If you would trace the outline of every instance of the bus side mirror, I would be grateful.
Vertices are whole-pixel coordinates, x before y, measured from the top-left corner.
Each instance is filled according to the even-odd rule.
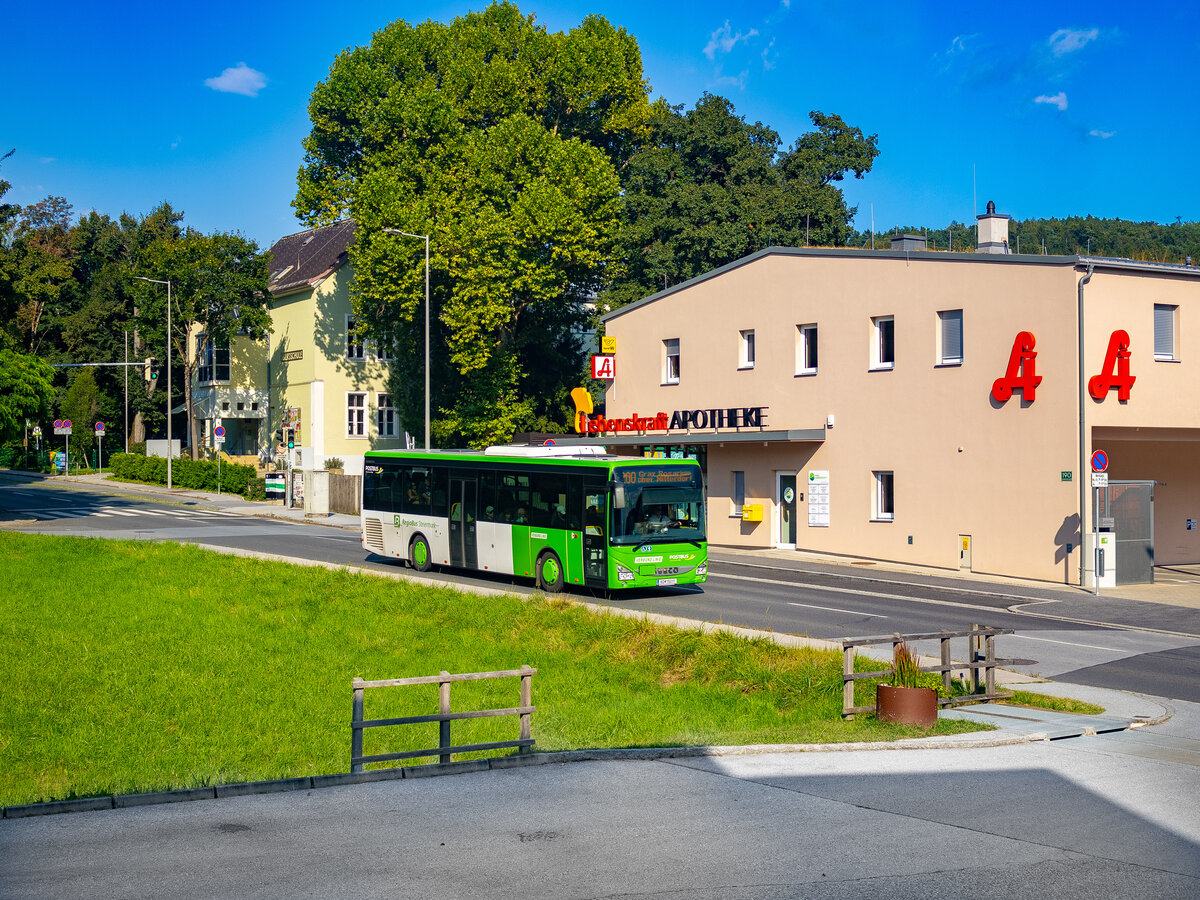
[[[623,509],[626,505],[625,488],[624,484],[618,483],[613,485],[613,507],[616,509]]]

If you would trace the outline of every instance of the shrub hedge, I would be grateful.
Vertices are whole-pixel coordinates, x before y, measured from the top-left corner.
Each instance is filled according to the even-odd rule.
[[[109,467],[114,477],[121,480],[160,484],[166,484],[167,462],[166,457],[144,456],[131,453],[115,453],[109,459]],[[196,460],[177,458],[172,463],[172,481],[175,486],[215,492],[218,488],[218,463],[214,461]],[[223,492],[242,494],[253,500],[253,482],[258,482],[257,491],[265,495],[263,479],[257,479],[254,467],[229,463],[220,463],[220,487]]]

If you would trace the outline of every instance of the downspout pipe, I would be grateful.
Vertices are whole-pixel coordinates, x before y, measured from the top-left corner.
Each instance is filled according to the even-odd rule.
[[[1092,278],[1094,266],[1089,262],[1086,273],[1078,282],[1077,318],[1078,328],[1077,345],[1078,365],[1078,408],[1079,476],[1080,570],[1080,588],[1086,588],[1086,576],[1089,557],[1085,515],[1087,496],[1090,480],[1087,476],[1089,469],[1089,457],[1085,423],[1086,403],[1086,374],[1085,367],[1084,288]],[[1098,580],[1096,586],[1098,592]]]

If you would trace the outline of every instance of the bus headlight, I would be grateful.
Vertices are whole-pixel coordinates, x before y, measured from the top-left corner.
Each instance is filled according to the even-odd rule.
[[[618,580],[622,582],[632,581],[636,578],[636,573],[619,564],[616,565]]]
[[[707,572],[707,564],[705,563],[696,567],[696,574],[702,577],[706,576]]]

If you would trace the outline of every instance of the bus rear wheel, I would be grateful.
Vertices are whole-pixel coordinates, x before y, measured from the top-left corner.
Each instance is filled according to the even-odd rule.
[[[564,583],[564,576],[561,563],[557,555],[553,552],[548,551],[540,556],[537,563],[536,572],[538,586],[547,593],[557,593],[562,590]]]
[[[422,535],[415,535],[410,544],[410,562],[415,570],[421,572],[428,572],[432,565],[430,547],[426,538]]]

